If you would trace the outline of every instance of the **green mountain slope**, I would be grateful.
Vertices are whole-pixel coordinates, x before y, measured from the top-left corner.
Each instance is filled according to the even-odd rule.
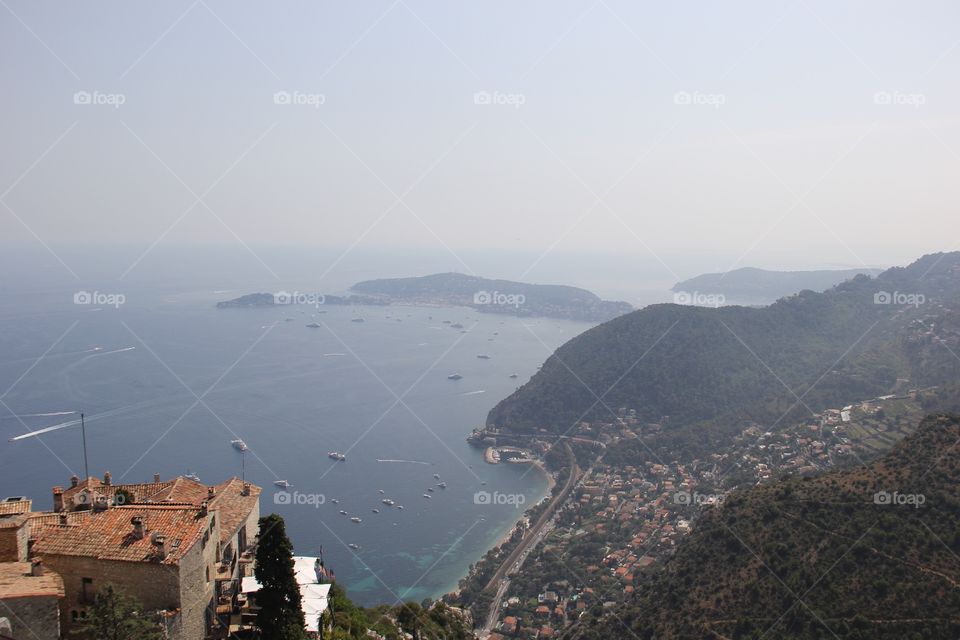
[[[665,423],[664,433],[705,449],[751,420],[766,425],[807,415],[810,411],[888,393],[900,388],[922,386],[960,378],[960,297],[960,252],[928,255],[907,267],[889,269],[874,279],[862,275],[822,293],[805,291],[764,308],[724,307],[716,309],[668,304],[651,306],[617,318],[585,332],[559,348],[532,379],[490,411],[487,424],[522,432],[542,428],[563,435],[580,420],[613,420],[611,408],[624,406],[636,409],[641,421]]]
[[[838,639],[960,638],[960,417],[932,415],[888,454],[866,466],[829,473],[817,478],[796,479],[734,492],[720,507],[706,508],[693,531],[663,568],[640,578],[634,598],[622,608],[588,617],[567,632],[569,638],[636,637],[642,639],[745,638]]]

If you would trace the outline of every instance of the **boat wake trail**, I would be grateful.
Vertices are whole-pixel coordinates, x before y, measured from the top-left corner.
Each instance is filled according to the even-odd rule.
[[[464,396],[470,396],[480,394],[482,394],[486,392],[486,390],[474,390],[476,391],[472,391],[464,392],[457,395]]]
[[[377,459],[377,463],[404,463],[424,465],[428,466],[432,464],[428,462],[411,460],[389,459]]]

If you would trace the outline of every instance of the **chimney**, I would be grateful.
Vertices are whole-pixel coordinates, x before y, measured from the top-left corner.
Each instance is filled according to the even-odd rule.
[[[79,477],[75,475],[74,475],[70,477],[71,488],[76,488],[79,484]]]
[[[208,501],[205,500],[201,502],[200,507],[200,516],[206,516],[208,513]]]
[[[212,500],[215,496],[215,487],[211,486],[208,487],[208,492],[207,496],[208,500]]]
[[[131,519],[131,523],[133,526],[133,534],[136,539],[141,539],[144,537],[145,531],[144,521],[142,516],[135,516]]]
[[[52,490],[53,498],[53,509],[55,512],[59,512],[63,510],[63,488],[58,486],[54,486]]]
[[[251,486],[249,482],[244,482],[241,494],[244,496],[250,496]]]
[[[30,575],[35,577],[39,577],[43,575],[43,564],[41,559],[33,559],[31,562],[31,571]]]
[[[161,481],[161,476],[159,473],[155,473],[153,476],[153,482],[156,483],[160,483]]]
[[[109,507],[109,502],[106,496],[99,494],[95,494],[94,501],[92,507],[94,511],[99,512],[106,511]]]
[[[155,532],[152,537],[152,542],[154,546],[155,557],[161,561],[165,559],[167,554],[165,544],[165,536]]]
[[[103,484],[107,486],[111,486],[112,482],[112,474],[108,471],[104,473],[103,482]]]

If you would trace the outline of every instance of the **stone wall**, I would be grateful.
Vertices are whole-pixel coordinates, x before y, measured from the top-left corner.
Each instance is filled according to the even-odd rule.
[[[180,573],[179,596],[182,612],[182,640],[199,640],[205,637],[208,621],[215,619],[215,610],[214,593],[220,534],[219,527],[219,518],[211,518],[216,515],[215,510],[208,521],[208,529],[202,542],[194,545],[180,560]],[[172,640],[180,640],[172,636]]]
[[[0,616],[8,618],[15,638],[21,638],[31,640],[60,640],[60,623],[58,598],[54,596],[28,597],[3,599],[0,608]]]
[[[115,589],[140,601],[146,611],[173,609],[180,608],[179,576],[178,567],[146,562],[128,562],[101,560],[92,558],[45,554],[42,557],[46,567],[60,574],[64,582],[65,597],[60,606],[62,624],[65,635],[73,628],[73,621],[85,613],[92,602],[96,592],[108,584],[112,584]],[[83,578],[91,578],[92,582],[87,587],[88,600],[83,599]],[[191,636],[188,640],[198,640],[201,636]]]
[[[29,529],[26,516],[16,516],[17,525],[13,519],[6,526],[0,527],[0,562],[25,562],[28,558],[28,551]]]

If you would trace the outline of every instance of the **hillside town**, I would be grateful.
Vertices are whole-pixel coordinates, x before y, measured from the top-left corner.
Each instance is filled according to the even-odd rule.
[[[694,526],[700,511],[721,506],[731,489],[774,481],[789,475],[805,475],[859,463],[864,458],[886,450],[914,428],[922,412],[921,401],[936,389],[911,389],[900,395],[889,395],[823,411],[800,423],[768,429],[755,423],[745,427],[726,450],[690,460],[659,460],[651,449],[644,455],[631,457],[631,464],[620,464],[613,453],[621,445],[654,437],[664,426],[659,423],[640,423],[635,410],[619,408],[616,422],[580,423],[573,434],[559,438],[547,433],[519,435],[496,429],[475,429],[470,442],[501,452],[527,451],[543,457],[561,440],[579,449],[578,460],[594,460],[569,496],[557,509],[539,544],[523,558],[523,566],[513,566],[502,583],[502,596],[494,599],[488,638],[552,638],[591,609],[597,612],[612,608],[630,597],[646,572],[672,555],[680,541]],[[530,527],[529,517],[521,523],[521,529]]]

